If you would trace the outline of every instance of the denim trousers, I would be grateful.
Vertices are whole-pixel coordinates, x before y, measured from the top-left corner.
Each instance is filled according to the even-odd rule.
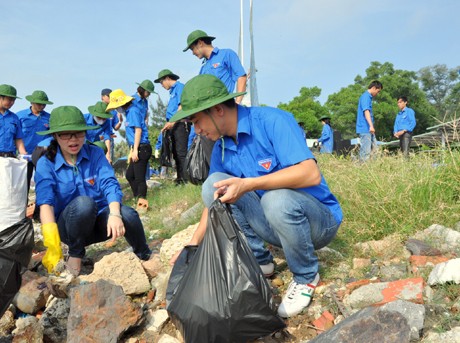
[[[261,198],[254,192],[249,192],[245,194],[231,206],[234,217],[247,239],[248,244],[252,250],[259,264],[266,264],[272,261],[273,257],[265,246],[264,241],[283,249],[288,266],[296,282],[305,284],[313,281],[319,269],[318,260],[314,251],[327,245],[335,236],[339,226],[329,209],[315,198],[306,192],[290,189],[277,189],[265,192]],[[234,177],[224,173],[212,173],[202,186],[202,197],[207,208],[213,203],[215,189],[212,185],[218,181]]]
[[[366,134],[360,134],[360,142],[359,159],[362,163],[366,161],[370,158],[373,151],[375,150],[376,146],[376,138],[374,134],[368,133],[364,133]]]
[[[107,235],[107,223],[110,211],[109,207],[106,207],[99,215],[96,202],[91,198],[87,196],[78,196],[71,201],[60,214],[57,223],[61,241],[68,245],[69,249],[69,256],[81,258],[85,257],[85,247],[91,244],[104,241],[112,237]],[[133,249],[133,251],[140,259],[147,260],[151,253],[147,244],[142,223],[136,211],[130,207],[121,205],[121,210],[122,220],[126,231],[124,237]]]

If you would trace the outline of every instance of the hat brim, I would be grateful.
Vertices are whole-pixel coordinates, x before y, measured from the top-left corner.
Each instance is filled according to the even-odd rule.
[[[46,131],[42,131],[36,132],[36,134],[41,135],[46,135],[54,133],[69,131],[83,131],[99,129],[100,127],[99,125],[95,126],[79,125],[70,125],[66,126],[63,126],[55,129],[51,129]]]
[[[127,104],[134,99],[134,98],[130,96],[126,96],[126,100],[128,100],[121,104],[109,103],[106,109],[106,113],[107,112],[110,110],[112,110],[125,105]]]
[[[170,122],[175,122],[182,119],[186,118],[192,115],[202,111],[216,105],[224,102],[230,99],[246,94],[246,92],[239,92],[235,93],[231,93],[225,96],[218,98],[212,99],[202,103],[202,104],[195,108],[187,110],[179,110],[170,120]]]
[[[136,84],[140,86],[144,89],[151,93],[155,93],[154,88],[153,90],[146,88],[139,83],[136,82]]]
[[[211,40],[211,41],[215,39],[215,37],[209,36],[204,36],[196,38],[193,42],[191,42],[184,50],[183,48],[183,52],[186,52],[189,48],[190,50],[190,46],[196,42],[198,40],[204,38],[210,38]]]
[[[167,77],[169,77],[174,80],[178,80],[180,77],[178,75],[171,73],[173,74],[168,74],[154,80],[154,83],[160,83],[160,81]]]
[[[9,94],[0,94],[0,96],[8,97],[18,99],[23,99],[21,98],[20,97]]]
[[[95,106],[89,106],[88,109],[89,113],[94,116],[106,119],[112,118],[112,114],[107,113],[103,112],[99,112],[95,110]]]
[[[25,97],[25,99],[32,103],[43,104],[47,105],[51,105],[54,104],[53,102],[49,101],[42,100],[38,100],[34,99],[31,95],[29,95]]]

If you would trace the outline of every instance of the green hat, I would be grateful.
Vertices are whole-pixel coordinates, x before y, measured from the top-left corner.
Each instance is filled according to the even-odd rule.
[[[84,117],[82,113],[77,107],[73,106],[61,106],[56,108],[51,111],[49,125],[50,129],[46,131],[35,132],[40,135],[45,135],[58,132],[69,131],[81,131],[92,130],[100,128],[100,126],[88,126],[85,121]]]
[[[96,116],[102,118],[108,119],[112,117],[112,114],[108,113],[106,113],[107,104],[103,102],[100,101],[95,104],[96,105],[90,106],[88,107],[88,111],[89,111],[91,115]]]
[[[21,99],[21,98],[17,96],[17,92],[15,88],[13,86],[5,84],[1,84],[0,87],[0,96],[5,96],[13,98]]]
[[[97,146],[102,149],[103,149],[104,153],[106,154],[108,150],[106,144],[105,146],[105,142],[101,141],[94,141],[96,142],[92,142],[91,144]]]
[[[211,39],[211,41],[215,39],[215,37],[209,36],[208,37],[207,33],[201,30],[195,30],[188,35],[187,40],[187,47],[182,51],[184,52],[188,50],[193,43],[199,39],[203,38],[207,38]]]
[[[168,69],[163,69],[165,70],[161,70],[158,74],[158,78],[154,80],[154,83],[160,83],[161,80],[167,76],[174,80],[178,80],[179,78],[179,76],[175,74],[171,71]]]
[[[233,98],[246,94],[246,92],[229,93],[227,88],[223,82],[214,75],[207,74],[203,74],[194,77],[185,84],[181,97],[181,103],[182,109],[175,114],[170,120],[172,122],[178,121],[187,117]]]
[[[320,121],[327,119],[331,119],[332,118],[328,115],[324,115],[320,117],[319,120]]]
[[[44,91],[38,90],[35,91],[31,94],[33,95],[28,95],[25,97],[28,101],[32,103],[43,104],[47,104],[51,105],[54,103],[50,101],[49,100],[47,95]]]
[[[154,85],[152,81],[147,79],[140,83],[136,83],[144,89],[150,92],[150,93],[154,93],[157,94],[154,90]]]

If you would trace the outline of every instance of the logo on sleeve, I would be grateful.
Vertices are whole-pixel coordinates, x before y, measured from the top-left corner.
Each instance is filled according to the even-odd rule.
[[[215,63],[211,66],[213,66],[213,68],[218,68],[220,65],[220,63]]]
[[[92,176],[90,177],[85,179],[84,181],[89,184],[89,185],[94,186],[95,182],[96,176]]]
[[[268,171],[270,168],[272,163],[272,159],[270,158],[268,159],[266,159],[258,161],[258,164],[264,168],[264,169]]]

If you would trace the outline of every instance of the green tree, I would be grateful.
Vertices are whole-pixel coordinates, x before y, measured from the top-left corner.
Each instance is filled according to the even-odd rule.
[[[459,71],[460,67],[450,69],[444,64],[435,64],[437,65],[425,67],[419,70],[418,77],[423,91],[425,92],[428,99],[437,110],[438,117],[441,121],[446,119],[450,120],[458,105],[458,101],[460,100],[459,93],[457,89],[460,80]]]
[[[148,126],[149,134],[149,139],[153,148],[154,149],[161,130],[166,122],[166,110],[168,103],[165,104],[162,100],[159,95],[155,107],[150,101],[149,105],[150,109],[149,128]]]
[[[303,122],[307,133],[307,138],[316,138],[320,136],[322,128],[319,118],[324,115],[328,114],[325,108],[319,103],[318,98],[321,94],[321,89],[317,87],[302,87],[300,90],[300,95],[296,97],[287,104],[281,103],[277,107],[293,114],[298,122]]]
[[[359,75],[354,79],[355,83],[347,87],[343,88],[337,93],[330,95],[325,105],[326,109],[331,113],[333,120],[333,125],[342,132],[344,138],[348,138],[356,136],[355,131],[357,106],[359,98],[373,80],[379,80],[383,85],[383,89],[378,96],[373,99],[373,109],[377,139],[389,141],[394,139],[392,135],[395,117],[399,111],[397,104],[397,98],[400,96],[406,96],[409,101],[409,105],[416,113],[417,126],[413,133],[417,134],[425,132],[426,128],[434,124],[435,111],[428,101],[424,92],[420,89],[417,80],[416,72],[395,69],[392,63],[371,62],[371,64],[366,70],[366,74],[364,77]]]

